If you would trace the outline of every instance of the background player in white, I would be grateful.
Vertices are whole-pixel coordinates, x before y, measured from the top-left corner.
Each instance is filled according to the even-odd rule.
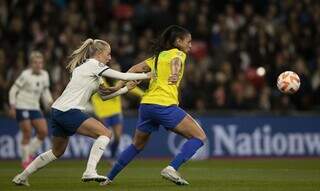
[[[40,155],[21,173],[16,176],[12,181],[18,185],[28,185],[28,177],[39,169],[63,155],[68,143],[69,137],[76,133],[94,138],[96,139],[91,149],[86,169],[82,177],[82,181],[96,181],[100,182],[106,180],[106,177],[98,175],[96,171],[96,166],[109,142],[112,135],[111,131],[105,127],[102,123],[82,112],[89,101],[92,94],[98,90],[101,77],[107,77],[124,80],[135,80],[150,79],[151,73],[144,74],[144,73],[137,74],[133,73],[122,73],[111,69],[106,65],[111,59],[111,47],[107,42],[100,40],[87,39],[81,46],[71,54],[67,67],[72,73],[71,79],[61,96],[53,103],[51,116],[53,132],[53,144],[52,149]],[[131,89],[135,86],[135,82],[128,82],[124,87],[116,92],[125,92]],[[114,95],[119,95],[114,93],[109,96],[101,96],[105,99],[110,98]]]
[[[33,51],[30,55],[29,62],[30,60],[30,67],[22,72],[15,82],[11,88],[9,93],[10,111],[10,115],[16,118],[19,124],[22,134],[21,146],[22,166],[24,168],[32,161],[34,153],[39,149],[48,133],[47,123],[40,109],[40,98],[47,109],[52,103],[52,98],[51,94],[49,90],[49,76],[47,71],[43,70],[44,62],[43,54],[37,51]],[[34,127],[36,131],[36,136],[31,139],[32,135],[32,128]]]

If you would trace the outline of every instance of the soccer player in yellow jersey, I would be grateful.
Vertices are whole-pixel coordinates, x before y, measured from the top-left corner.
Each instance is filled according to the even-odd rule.
[[[183,136],[189,140],[183,146],[179,154],[177,154],[167,167],[160,172],[162,176],[178,185],[188,185],[189,183],[181,177],[177,171],[182,164],[189,160],[202,145],[206,137],[205,133],[198,123],[188,114],[178,106],[178,88],[183,75],[186,55],[191,49],[191,34],[185,29],[179,26],[173,25],[164,30],[153,49],[154,51],[152,57],[132,67],[128,72],[153,72],[156,77],[150,80],[149,87],[142,98],[139,110],[139,118],[132,144],[120,154],[119,158],[110,171],[107,176],[108,180],[99,184],[104,185],[109,184],[115,177],[145,146],[152,132],[157,131],[160,125],[169,130]]]
[[[91,102],[96,116],[103,122],[105,126],[112,129],[113,131],[114,139],[110,146],[111,155],[111,159],[115,159],[123,129],[123,119],[122,110],[121,97],[119,96],[113,98],[108,100],[103,101],[99,94],[95,93],[91,98]],[[143,97],[144,91],[137,87],[136,87],[130,91],[131,94],[139,97]],[[108,82],[104,80],[103,83],[106,87],[112,87],[115,83],[117,81],[112,79],[108,81]],[[117,66],[117,68],[113,68],[111,65],[111,68],[119,70],[120,69],[117,64],[112,66]]]

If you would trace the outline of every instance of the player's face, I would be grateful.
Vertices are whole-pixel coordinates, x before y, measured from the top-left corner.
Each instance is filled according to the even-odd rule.
[[[109,63],[111,59],[111,49],[112,48],[108,47],[106,49],[102,51],[100,55],[101,61],[105,64]]]
[[[177,43],[179,49],[186,53],[188,53],[191,49],[192,45],[191,43],[192,39],[191,34],[186,34],[188,35],[184,36],[184,38],[178,40]]]
[[[37,58],[33,58],[31,65],[31,67],[34,73],[35,73],[39,74],[43,68],[44,62],[43,58],[39,57],[35,57]]]

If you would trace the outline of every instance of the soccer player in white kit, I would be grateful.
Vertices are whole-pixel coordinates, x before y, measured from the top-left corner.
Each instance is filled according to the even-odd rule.
[[[30,67],[22,72],[20,76],[16,80],[9,92],[10,112],[9,110],[11,116],[17,119],[20,128],[22,133],[22,137],[20,149],[21,149],[22,163],[22,167],[26,168],[28,164],[30,164],[33,159],[34,153],[39,149],[48,133],[47,123],[40,109],[40,98],[44,104],[48,109],[52,103],[52,98],[51,94],[49,90],[49,76],[47,71],[43,70],[44,60],[42,53],[37,51],[33,51],[30,55]],[[34,127],[36,131],[36,136],[32,138],[32,128]]]
[[[76,133],[96,139],[91,149],[86,169],[82,177],[82,181],[91,181],[93,180],[98,182],[105,181],[107,177],[98,175],[96,171],[96,166],[112,136],[111,131],[105,127],[102,123],[82,112],[90,100],[91,95],[97,91],[99,87],[101,77],[108,77],[123,80],[142,80],[151,78],[151,73],[122,73],[111,69],[106,65],[111,59],[111,47],[107,42],[100,40],[87,39],[80,47],[71,54],[67,67],[72,73],[71,79],[61,96],[53,103],[51,116],[53,132],[53,145],[51,149],[40,155],[21,173],[15,176],[12,182],[18,185],[29,185],[28,181],[28,177],[39,169],[63,155],[67,146],[69,137]],[[128,91],[134,87],[135,82],[129,82],[123,87],[119,88],[115,88],[116,92],[106,95],[102,93],[101,97],[105,100]]]

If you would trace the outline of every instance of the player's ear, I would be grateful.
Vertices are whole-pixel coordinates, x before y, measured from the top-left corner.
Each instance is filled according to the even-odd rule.
[[[174,45],[177,47],[180,47],[180,45],[182,41],[180,38],[177,38],[175,41]]]

